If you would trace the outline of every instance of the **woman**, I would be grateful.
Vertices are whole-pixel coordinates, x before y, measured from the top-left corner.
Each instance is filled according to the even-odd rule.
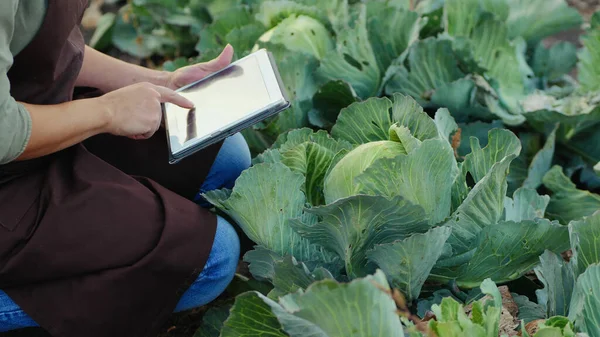
[[[225,67],[230,63],[233,51],[229,45],[216,60],[167,73],[127,64],[86,47],[78,27],[88,0],[2,0],[0,4],[0,290],[0,332],[30,326],[40,326],[56,337],[155,336],[171,313],[203,305],[217,297],[233,278],[239,256],[239,240],[232,226],[200,206],[199,192],[233,185],[234,180],[251,162],[245,139],[238,135],[173,165],[168,165],[166,138],[161,122],[160,102],[169,102],[190,109],[193,104],[175,93],[175,89]],[[99,97],[73,100],[74,87],[95,87],[105,94]]]

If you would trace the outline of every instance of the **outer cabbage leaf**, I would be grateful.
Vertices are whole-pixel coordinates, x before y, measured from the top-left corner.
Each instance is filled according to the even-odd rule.
[[[414,98],[397,93],[393,95],[392,116],[393,121],[398,125],[402,125],[409,129],[412,135],[416,138],[422,141],[429,139],[438,137],[438,129],[435,123],[417,102]]]
[[[600,265],[596,264],[589,266],[585,272],[578,277],[569,311],[569,319],[575,322],[576,328],[580,331],[586,333],[590,336],[600,336]]]
[[[571,246],[573,253],[572,261],[575,266],[576,275],[583,273],[590,265],[600,263],[600,210],[593,214],[578,221],[572,221],[569,225],[569,229],[571,242]]]
[[[558,128],[555,128],[548,137],[542,149],[540,149],[532,159],[528,169],[528,173],[526,178],[522,186],[535,189],[542,185],[544,176],[551,168],[555,150],[556,132]]]
[[[597,131],[600,126],[600,119],[589,123],[596,125],[591,128],[589,128],[573,137],[565,143],[561,144],[570,156],[574,154],[578,155],[586,159],[586,161],[592,165],[598,160],[600,160],[600,147],[596,145],[600,143],[600,132]],[[600,114],[600,109],[598,111]]]
[[[321,245],[334,252],[345,262],[347,275],[352,278],[364,276],[375,271],[375,266],[367,260],[366,252],[376,245],[401,240],[414,233],[424,233],[431,227],[425,214],[420,206],[413,205],[399,197],[389,199],[379,196],[358,195],[339,200],[332,204],[325,206],[307,209],[307,213],[315,215],[319,218],[319,222],[313,225],[300,221],[295,221],[290,224],[298,233],[311,242],[317,245]]]
[[[308,112],[312,106],[311,101],[313,96],[317,90],[317,86],[313,75],[318,63],[312,57],[298,53],[286,53],[284,59],[280,61],[280,71],[281,77],[293,106],[285,111],[278,115],[276,123],[278,127],[275,135],[278,135],[288,130],[303,127],[308,125]]]
[[[243,131],[252,150],[257,153],[262,152],[270,146],[279,136],[287,131],[308,126],[308,113],[312,108],[312,97],[317,90],[317,86],[315,82],[314,75],[317,65],[317,61],[309,55],[301,53],[292,53],[286,50],[281,51],[281,47],[273,46],[277,48],[271,50],[280,50],[283,55],[279,64],[281,77],[292,105],[291,108],[285,110],[276,116],[257,124],[252,128]]]
[[[487,146],[488,136],[489,131],[496,128],[502,128],[503,126],[502,122],[498,120],[488,123],[478,121],[470,123],[459,123],[458,126],[461,129],[460,134],[461,138],[459,146],[457,152],[460,157],[464,157],[471,152],[470,142],[470,138],[474,137],[478,139],[481,146]]]
[[[519,134],[523,149],[521,153],[511,166],[511,171],[509,175],[509,190],[512,191],[520,187],[524,187],[535,188],[539,187],[538,182],[541,184],[544,176],[549,170],[554,154],[556,145],[555,142],[556,129],[543,141],[543,135],[532,132],[524,132]]]
[[[448,110],[449,109],[442,108],[437,110],[434,119],[434,121],[438,130],[438,137],[448,142],[448,145],[451,145],[450,135],[458,130],[458,126]]]
[[[525,93],[525,80],[529,81],[533,74],[525,58],[526,45],[522,39],[510,41],[507,35],[507,26],[502,18],[488,13],[482,14],[478,1],[468,0],[470,1],[454,1],[453,7],[467,6],[462,12],[452,12],[455,20],[464,23],[463,32],[457,32],[452,41],[455,53],[459,57],[463,70],[476,74],[486,74],[486,81],[478,75],[473,76],[480,92],[478,100],[489,110],[484,110],[477,104],[471,103],[472,107],[467,112],[456,110],[461,114],[474,115],[481,119],[490,112],[499,117],[507,124],[518,125],[525,121],[521,114],[519,101]],[[464,83],[464,90],[469,93],[467,83]],[[494,9],[495,5],[484,6]],[[500,3],[493,0],[488,2]],[[459,118],[462,122],[465,118]]]
[[[337,28],[348,21],[348,5],[347,0],[287,0],[265,1],[259,0],[260,6],[257,12],[256,19],[268,27],[272,27],[276,25],[282,20],[292,15],[304,15],[315,18],[324,23],[329,23],[337,32]]]
[[[514,194],[512,199],[507,197],[504,204],[505,210],[505,220],[510,221],[519,222],[525,220],[534,220],[538,218],[543,218],[550,199],[550,197],[546,195],[542,196],[539,195],[536,190],[528,188],[519,188]]]
[[[367,2],[368,30],[370,41],[374,51],[377,51],[377,59],[379,69],[383,70],[388,68],[396,58],[400,56],[412,43],[418,39],[421,22],[419,15],[415,12],[410,11],[406,9],[398,9],[391,5],[376,1]]]
[[[265,29],[260,23],[255,22],[250,9],[246,6],[235,6],[221,12],[213,14],[213,23],[200,30],[200,38],[196,46],[196,50],[202,54],[205,59],[215,55],[203,55],[209,53],[215,53],[227,43],[232,43],[227,38],[230,33],[237,30],[238,33],[234,33],[228,37],[237,36],[238,41],[245,46],[234,44],[236,54],[251,49],[253,44]],[[255,27],[256,29],[247,28],[243,27]]]
[[[331,261],[333,257],[325,250],[310,243],[296,233],[286,224],[287,219],[300,218],[306,199],[301,190],[304,183],[304,178],[300,173],[294,172],[281,163],[256,165],[243,172],[237,180],[233,191],[228,195],[219,190],[209,192],[204,195],[206,199],[234,220],[252,241],[282,256],[292,255],[301,261]]]
[[[444,141],[440,144],[445,147],[451,147],[450,135],[458,129],[456,122],[447,109],[438,109],[433,120],[423,110],[413,98],[399,94],[394,94],[395,101],[392,110],[392,114],[393,118],[396,123],[390,128],[390,140],[402,143],[408,154],[419,147],[422,142],[428,139],[440,139]]]
[[[463,175],[468,171],[477,183],[464,200],[456,209],[446,224],[454,229],[448,243],[452,245],[454,255],[450,258],[442,258],[434,270],[435,277],[442,279],[453,278],[457,276],[455,267],[461,266],[471,258],[480,233],[486,227],[496,225],[501,219],[504,212],[504,203],[507,187],[506,181],[508,169],[512,161],[519,154],[520,146],[511,145],[517,137],[505,130],[491,130],[487,148],[480,150],[478,146],[474,147],[474,152],[468,156],[463,165]],[[496,142],[495,137],[504,139],[504,142]],[[495,142],[499,146],[493,146]]]
[[[431,96],[431,100],[430,105],[435,108],[438,107],[444,107],[451,111],[454,118],[459,122],[467,122],[473,120],[492,120],[494,117],[488,109],[482,105],[478,95],[479,88],[474,80],[474,76],[469,75],[464,78],[443,85],[437,88]]]
[[[540,258],[541,264],[535,268],[535,272],[539,280],[544,284],[544,288],[536,291],[538,302],[546,308],[546,313],[548,317],[559,315],[564,316],[568,314],[569,307],[575,283],[575,275],[573,271],[573,264],[565,262],[562,257],[550,251],[546,251]]]
[[[276,140],[272,145],[270,149],[273,150],[283,150],[283,151],[291,149],[303,143],[308,142],[313,142],[318,135],[319,138],[323,137],[327,138],[327,136],[321,132],[315,133],[313,129],[307,128],[302,128],[293,130],[280,134]]]
[[[467,197],[454,213],[448,223],[453,229],[453,233],[449,241],[453,246],[455,253],[464,253],[470,250],[471,246],[478,234],[484,227],[496,224],[500,219],[503,212],[503,203],[506,190],[506,172],[513,156],[511,156],[494,165],[490,171],[481,179],[469,193]]]
[[[345,336],[352,337],[369,336],[404,337],[403,329],[399,318],[396,313],[396,305],[390,294],[390,290],[384,274],[378,271],[375,275],[356,280],[350,283],[342,284],[329,280],[316,282],[306,290],[284,296],[278,303],[256,292],[249,292],[238,297],[224,328],[222,336],[255,336],[326,337]]]
[[[546,215],[550,218],[560,220],[563,224],[567,224],[571,221],[580,219],[586,216],[591,215],[600,208],[600,195],[594,194],[588,191],[581,190],[577,189],[575,184],[564,174],[560,166],[554,166],[544,177],[543,182],[546,187],[553,192],[547,210]]]
[[[419,2],[415,10],[420,13],[424,23],[419,35],[420,39],[425,39],[429,37],[434,37],[443,32],[442,24],[444,0],[424,0]],[[435,5],[425,11],[425,12],[421,11],[420,4],[432,4]]]
[[[346,82],[338,80],[336,81],[330,81],[320,87],[313,97],[312,102],[314,107],[309,112],[309,120],[310,124],[322,129],[330,130],[337,120],[341,110],[349,106],[357,101],[356,94],[351,86]]]
[[[297,261],[294,257],[289,256],[275,263],[274,266],[274,272],[273,283],[274,289],[267,295],[272,299],[276,299],[281,296],[295,292],[300,289],[304,290],[310,286],[314,282],[321,280],[334,278],[330,272],[324,268],[320,267],[311,272],[305,264]]]
[[[422,15],[426,15],[429,14],[443,10],[444,0],[422,0],[417,3],[415,7],[415,10]],[[408,2],[409,7],[410,6],[410,2]]]
[[[433,292],[431,296],[427,298],[422,298],[418,300],[417,305],[417,312],[418,316],[422,318],[426,317],[427,313],[431,311],[431,307],[435,304],[439,305],[444,298],[452,298],[458,301],[462,301],[456,297],[449,289],[442,288]]]
[[[364,99],[377,95],[380,85],[382,79],[381,75],[382,71],[378,66],[376,57],[370,43],[366,25],[366,10],[364,5],[359,5],[360,12],[353,26],[350,26],[338,32],[336,49],[330,52],[322,59],[321,64],[318,70],[318,74],[322,79],[329,80],[342,80],[348,82],[354,89],[358,97]]]
[[[600,161],[600,147],[596,146],[600,140],[600,132],[596,132],[600,124],[600,110],[598,106],[600,102],[600,96],[598,92],[593,92],[584,95],[576,94],[560,99],[547,95],[538,93],[530,95],[524,100],[525,114],[529,124],[538,131],[542,133],[560,123],[556,133],[556,142],[567,151],[569,156],[578,155],[592,165]]]
[[[452,148],[445,141],[437,139],[431,139],[425,141],[416,149],[407,155],[403,155],[378,160],[360,175],[355,180],[360,192],[372,195],[381,195],[389,197],[401,196],[414,204],[422,206],[429,218],[432,225],[440,222],[450,215],[451,205],[451,188],[459,172]]]
[[[519,309],[518,319],[524,321],[526,324],[532,321],[539,319],[544,319],[547,317],[545,308],[541,305],[534,302],[530,301],[528,297],[520,295],[513,293],[511,293],[512,296]]]
[[[261,36],[258,40],[259,42],[269,42],[275,44],[281,44],[291,51],[298,53],[307,53],[319,60],[320,60],[329,52],[333,50],[334,44],[329,32],[325,26],[319,21],[308,16],[300,15],[291,15],[283,20],[276,26]]]
[[[519,223],[513,222],[501,222],[483,229],[478,239],[477,247],[470,261],[460,269],[457,280],[458,284],[465,287],[475,287],[486,278],[491,278],[498,284],[519,278],[539,263],[538,257],[547,249],[559,253],[569,248],[568,241],[568,232],[567,228],[558,224],[545,219],[539,219],[535,221],[526,220]]]
[[[322,10],[315,5],[307,3],[310,1],[300,1],[279,0],[275,1],[261,1],[260,6],[256,12],[256,19],[266,27],[271,28],[276,26],[288,17],[299,15],[310,17],[325,23],[327,19]]]
[[[480,0],[480,4],[483,11],[487,12],[487,14],[492,14],[496,16],[496,18],[504,22],[508,17],[511,9],[507,1],[503,0]]]
[[[237,28],[235,28],[228,32],[223,41],[226,41],[234,47],[234,59],[239,59],[250,54],[255,42],[263,33],[265,28],[258,23],[254,22],[253,23]],[[216,58],[221,51],[223,47],[219,46],[211,50],[204,50],[200,51],[203,58],[206,61]]]
[[[600,70],[597,66],[600,62],[600,29],[592,29],[585,34],[582,38],[583,48],[579,51],[578,76],[578,80],[585,91],[600,91]]]
[[[447,227],[436,227],[423,234],[415,234],[401,241],[375,246],[375,248],[367,253],[369,259],[376,263],[385,273],[393,286],[403,292],[409,301],[414,300],[418,298],[422,287],[435,263],[444,251],[445,243],[451,233],[451,229]]]
[[[390,140],[396,142],[400,143],[405,149],[406,153],[410,153],[417,149],[421,146],[422,142],[418,139],[413,136],[408,128],[404,126],[393,125],[390,129]]]
[[[600,92],[591,92],[583,94],[578,93],[559,99],[552,95],[540,91],[532,93],[525,98],[522,103],[528,122],[538,131],[543,132],[548,126],[552,127],[557,123],[562,124],[557,133],[558,138],[563,139],[567,139],[572,137],[577,134],[593,127],[600,122],[600,112],[597,108],[600,104]]]
[[[205,312],[202,318],[202,324],[198,330],[194,333],[193,337],[219,337],[224,321],[228,318],[231,305],[223,305],[225,306],[212,307]]]
[[[253,250],[248,251],[244,256],[244,261],[249,262],[249,270],[253,277],[261,281],[265,280],[272,281],[275,275],[275,263],[283,259],[281,255],[274,252],[266,248],[259,246],[255,246]]]
[[[600,92],[592,92],[585,94],[576,94],[560,99],[548,94],[537,92],[526,97],[523,101],[523,105],[525,112],[525,116],[530,124],[537,130],[542,132],[548,128],[553,127],[557,123],[561,124],[557,132],[557,138],[561,140],[569,140],[578,134],[593,128],[600,123],[600,110],[598,106],[600,102]]]
[[[597,12],[594,12],[590,19],[590,27],[593,28],[599,28],[600,26],[600,11],[595,11]]]
[[[258,292],[247,292],[236,297],[234,305],[230,312],[230,316],[224,323],[221,333],[221,337],[237,337],[241,336],[254,337],[259,337],[267,335],[274,337],[289,337],[282,329],[280,324],[268,303],[274,303],[263,295]]]
[[[565,0],[506,0],[510,8],[510,13],[507,22],[510,38],[523,37],[527,42],[535,43],[546,37],[565,30],[576,27],[582,23],[583,21],[579,13],[576,9],[569,6]],[[540,9],[543,9],[543,15],[540,15]]]
[[[509,194],[513,193],[518,189],[522,187],[529,174],[530,166],[533,159],[543,147],[543,135],[535,132],[522,132],[518,134],[522,146],[522,150],[519,156],[515,159],[511,165],[508,180],[508,190]]]
[[[304,292],[295,293],[282,298],[280,304],[283,310],[273,310],[287,333],[292,337],[317,336],[329,337],[340,336],[356,337],[365,336],[382,336],[399,337],[404,336],[402,326],[396,312],[396,305],[389,293],[389,286],[383,273],[379,271],[373,275],[347,284],[340,284],[334,281],[322,281],[315,284]],[[319,334],[311,334],[310,331],[319,331]],[[366,308],[372,308],[372,310],[363,310]]]
[[[448,83],[452,82],[464,77],[464,73],[459,69],[452,48],[451,40],[440,40],[432,38],[427,39],[415,42],[410,48],[406,66],[401,66],[390,79],[387,83],[384,91],[389,94],[400,93],[411,96],[417,100],[419,104],[425,107],[430,105],[429,103],[434,90],[443,86]]]
[[[524,76],[533,72],[529,69],[521,69],[520,63],[517,50],[509,41],[508,36],[508,29],[505,23],[491,19],[486,19],[479,23],[474,30],[470,40],[473,48],[473,55],[480,65],[487,70],[487,75],[494,79],[498,83],[499,89],[498,89],[502,103],[507,107],[510,113],[519,113],[520,109],[517,102],[525,95]]]
[[[191,3],[195,3],[196,6],[205,6],[208,11],[213,19],[218,17],[227,11],[235,7],[240,7],[250,5],[256,2],[255,0],[199,0],[201,1],[196,0]],[[178,3],[176,2],[166,0],[165,2],[173,3],[175,5]]]
[[[334,278],[340,278],[343,267],[343,263],[337,258],[324,263],[322,260],[315,260],[303,262],[299,262],[292,256],[283,256],[261,246],[255,246],[253,250],[248,251],[244,256],[244,261],[249,263],[249,270],[253,277],[260,281],[267,281],[275,285],[276,291],[284,287],[289,282],[285,280],[286,274],[293,274],[305,269],[311,271],[310,277],[330,278],[330,276]],[[309,223],[314,224],[317,218],[303,215],[303,219]],[[294,261],[294,263],[289,263],[289,261]]]
[[[450,35],[456,37],[469,37],[480,19],[481,13],[480,0],[446,0],[444,4],[444,27],[446,32]]]
[[[353,144],[364,144],[370,142],[389,139],[389,129],[392,124],[390,110],[392,103],[388,98],[371,98],[366,101],[355,103],[346,108],[342,109],[336,123],[332,129],[331,133],[333,137],[348,141]]]
[[[488,145],[482,149],[477,138],[471,138],[471,153],[465,157],[464,165],[464,169],[470,173],[476,183],[480,181],[491,169],[493,165],[499,162],[504,158],[511,156],[518,156],[521,149],[521,145],[518,138],[510,131],[505,129],[493,129],[488,134]]]
[[[577,63],[577,49],[575,45],[566,41],[562,41],[555,44],[547,49],[543,43],[539,43],[534,53],[532,61],[532,69],[537,77],[550,81],[555,81],[567,74],[574,68]]]
[[[451,195],[451,212],[454,213],[467,197],[471,189],[467,184],[466,176],[464,173],[464,161],[457,164],[460,172],[461,172],[457,177],[452,186]]]

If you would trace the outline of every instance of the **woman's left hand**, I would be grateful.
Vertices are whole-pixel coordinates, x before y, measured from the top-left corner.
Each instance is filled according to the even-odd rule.
[[[211,74],[224,68],[230,64],[233,56],[234,51],[232,46],[228,44],[217,58],[210,61],[184,67],[180,68],[169,74],[166,85],[166,87],[175,90],[186,85],[199,80]]]

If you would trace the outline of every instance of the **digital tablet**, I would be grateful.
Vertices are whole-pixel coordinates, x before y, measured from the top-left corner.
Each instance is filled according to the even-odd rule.
[[[163,114],[169,148],[169,162],[173,164],[198,151],[222,140],[288,108],[290,105],[276,65],[271,54],[264,48],[232,63],[227,67],[199,81],[188,85],[177,90],[179,94],[191,100],[196,106],[192,109],[185,109],[171,103],[162,104]]]

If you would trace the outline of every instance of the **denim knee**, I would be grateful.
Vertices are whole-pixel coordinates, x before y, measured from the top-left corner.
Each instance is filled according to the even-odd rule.
[[[251,155],[248,144],[242,134],[238,133],[230,137],[224,142],[225,150],[224,158],[226,161],[226,165],[224,169],[227,173],[224,180],[225,184],[221,187],[229,188],[233,188],[235,181],[244,170],[248,169],[251,165]]]
[[[224,292],[234,277],[240,257],[240,244],[238,235],[232,225],[220,216],[217,219],[217,229],[212,248],[204,268],[197,279],[182,296],[175,310],[177,312],[187,310],[205,305],[212,301]]]
[[[250,167],[251,163],[251,154],[247,143],[242,134],[238,133],[226,139],[223,144],[203,184],[200,189],[202,193],[221,188],[233,188],[235,181],[243,171]]]
[[[27,314],[4,292],[0,289],[0,333],[23,328],[34,327],[38,326],[36,322]]]

